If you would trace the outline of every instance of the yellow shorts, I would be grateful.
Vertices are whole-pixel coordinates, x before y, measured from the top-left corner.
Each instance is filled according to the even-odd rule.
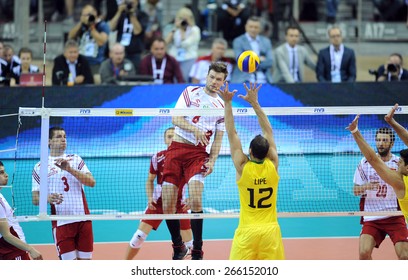
[[[266,225],[241,227],[236,229],[229,258],[231,260],[285,260],[284,248],[279,224]]]

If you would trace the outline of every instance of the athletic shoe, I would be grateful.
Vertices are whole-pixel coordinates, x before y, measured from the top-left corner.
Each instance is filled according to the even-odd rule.
[[[194,250],[194,248],[191,252],[191,259],[194,260],[202,260],[203,258],[204,252],[201,250]]]
[[[183,244],[184,245],[178,246],[171,245],[173,246],[173,254],[172,259],[175,260],[182,260],[186,257],[189,252],[188,248]]]

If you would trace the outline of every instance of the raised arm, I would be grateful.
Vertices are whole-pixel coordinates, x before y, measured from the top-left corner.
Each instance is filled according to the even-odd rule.
[[[247,156],[243,152],[242,145],[240,140],[236,131],[232,109],[232,99],[237,90],[229,92],[228,87],[228,82],[223,90],[219,89],[219,95],[223,98],[225,107],[224,108],[224,118],[226,130],[228,137],[230,147],[230,151],[233,162],[239,176],[242,174],[243,167],[248,160]]]
[[[346,129],[350,130],[360,150],[363,154],[368,162],[376,171],[381,178],[388,184],[392,186],[398,198],[403,198],[405,194],[405,186],[402,177],[395,171],[390,169],[376,154],[376,153],[366,141],[358,129],[358,125],[359,115],[357,115],[353,121],[349,125]]]
[[[398,104],[395,104],[384,118],[387,123],[392,127],[403,142],[408,146],[408,131],[394,119],[394,114],[398,107]]]
[[[244,96],[239,94],[238,97],[242,98],[251,104],[258,118],[259,124],[262,130],[263,136],[268,140],[269,144],[269,149],[267,157],[274,163],[276,169],[278,169],[278,165],[279,163],[277,150],[273,135],[272,127],[270,123],[268,118],[262,109],[258,101],[258,92],[262,85],[262,84],[258,85],[250,83],[249,89],[246,84],[244,84],[247,94]]]

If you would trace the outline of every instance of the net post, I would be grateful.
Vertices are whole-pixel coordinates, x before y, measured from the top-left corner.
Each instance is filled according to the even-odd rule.
[[[40,164],[41,162],[40,171],[40,191],[39,212],[39,217],[47,215],[47,208],[48,186],[48,144],[49,130],[50,114],[48,109],[42,107],[41,112],[41,129],[40,152]]]

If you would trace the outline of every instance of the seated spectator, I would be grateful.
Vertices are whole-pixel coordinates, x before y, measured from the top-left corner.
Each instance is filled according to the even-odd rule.
[[[250,11],[246,4],[244,0],[229,0],[223,1],[222,5],[217,9],[217,26],[220,32],[221,30],[225,39],[231,44],[233,39],[245,33],[245,24],[250,15]]]
[[[100,64],[105,60],[105,49],[107,48],[108,36],[110,32],[109,26],[106,22],[99,19],[95,8],[91,5],[85,5],[82,10],[80,20],[70,31],[68,35],[68,39],[79,40],[79,53],[85,57],[91,67],[93,75],[94,74],[98,73]]]
[[[246,33],[238,37],[233,40],[233,48],[235,57],[238,57],[243,51],[252,50],[257,53],[260,59],[260,63],[256,72],[252,73],[247,73],[240,71],[237,66],[234,69],[231,78],[232,83],[254,82],[259,83],[273,83],[272,71],[273,61],[272,44],[270,39],[260,34],[261,30],[261,22],[259,17],[252,16],[247,21],[245,27]]]
[[[112,47],[109,54],[110,58],[104,61],[101,65],[99,71],[101,78],[101,84],[117,84],[118,78],[126,76],[132,76],[136,75],[136,72],[133,63],[129,60],[125,58],[125,47],[119,43],[115,43]]]
[[[12,86],[21,84],[20,83],[20,75],[23,73],[36,73],[40,72],[38,66],[31,64],[32,60],[32,53],[31,49],[27,48],[21,48],[19,52],[19,57],[21,64],[12,68],[12,74],[10,84]]]
[[[285,33],[285,38],[286,42],[274,50],[274,66],[273,77],[275,82],[289,83],[302,82],[304,79],[304,64],[315,71],[316,64],[310,57],[310,55],[305,47],[298,44],[300,36],[300,32],[298,28],[293,26],[287,26]]]
[[[394,53],[389,56],[388,60],[385,64],[380,66],[377,71],[378,78],[377,81],[395,81],[408,80],[408,70],[404,69],[403,66],[403,59],[400,53]]]
[[[4,53],[4,43],[0,41],[0,58],[3,59],[5,58]]]
[[[233,58],[225,57],[225,53],[228,47],[228,44],[226,40],[222,38],[215,38],[212,44],[211,52],[209,55],[201,56],[198,58],[192,67],[190,73],[190,78],[192,83],[199,84],[205,84],[210,64],[213,62],[224,62],[227,66],[228,71],[228,75],[226,79],[229,82],[231,79],[231,75],[232,71],[235,61]]]
[[[90,66],[85,56],[79,54],[79,47],[75,40],[69,40],[65,43],[64,50],[64,54],[57,56],[54,60],[54,65],[52,71],[52,85],[74,85],[93,84],[94,81]]]
[[[145,75],[149,75],[153,77],[156,84],[163,84],[182,83],[186,83],[181,72],[181,69],[179,64],[175,58],[166,52],[166,43],[164,39],[160,38],[153,39],[150,49],[150,54],[146,55],[142,60],[140,66],[140,74]]]
[[[163,10],[162,3],[158,0],[147,0],[142,9],[148,16],[148,23],[145,30],[145,48],[150,50],[150,45],[153,39],[163,36],[162,32],[163,24],[162,20],[163,16]]]
[[[342,42],[342,34],[340,28],[336,27],[333,27],[329,29],[328,33],[330,41],[330,45],[326,48],[319,51],[317,64],[316,67],[316,77],[319,82],[354,82],[356,79],[356,61],[355,54],[353,50],[344,46]]]
[[[139,70],[139,66],[142,54],[145,50],[144,45],[144,38],[145,30],[147,26],[149,18],[145,12],[141,10],[139,0],[131,0],[129,1],[123,1],[118,7],[118,9],[114,16],[109,22],[110,27],[112,31],[117,31],[117,37],[115,41],[125,46],[126,58],[132,61],[136,70],[137,74]]]
[[[375,15],[374,16],[376,20],[381,21],[397,21],[401,20],[401,17],[400,10],[401,12],[404,5],[404,0],[372,0],[372,1],[374,5],[377,10]]]
[[[4,61],[6,62],[6,66],[4,69],[4,73],[2,73],[2,75],[5,79],[4,80],[4,85],[6,86],[10,86],[10,82],[13,74],[13,68],[20,65],[20,59],[14,53],[14,49],[9,45],[4,45]]]
[[[195,61],[198,57],[198,51],[199,43],[201,39],[201,33],[200,28],[196,25],[194,16],[191,10],[187,7],[183,7],[177,12],[174,24],[174,29],[169,33],[165,39],[166,43],[170,46],[169,50],[169,54],[175,57],[180,64],[181,70],[183,75],[183,79],[187,82],[189,81],[189,76],[190,70]]]

